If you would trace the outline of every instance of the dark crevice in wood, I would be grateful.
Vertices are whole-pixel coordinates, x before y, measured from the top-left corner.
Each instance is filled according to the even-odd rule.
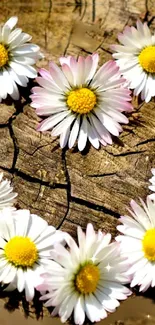
[[[100,49],[109,54],[112,55],[114,53],[112,51],[108,50],[101,46],[100,48],[99,46]]]
[[[3,123],[5,124],[0,124],[0,129],[8,127],[10,125],[7,123]]]
[[[148,139],[144,141],[138,143],[136,146],[138,146],[152,142],[155,142],[155,138],[150,138],[152,139]]]
[[[66,46],[64,50],[64,54],[63,52],[64,56],[65,56],[67,52],[68,48],[70,44],[71,37],[72,37],[74,27],[73,29],[73,26],[70,32]]]
[[[96,17],[96,0],[92,0],[92,22],[94,22]]]
[[[52,0],[49,0],[49,6],[48,10],[47,17],[45,25],[45,49],[47,49],[48,42],[47,38],[48,30],[48,26],[50,17],[52,10]]]
[[[114,156],[115,157],[120,157],[132,155],[140,154],[146,152],[146,150],[136,151],[126,152],[118,154],[115,154],[111,152],[108,152],[106,149],[106,152],[110,155]]]
[[[98,205],[93,203],[86,200],[81,199],[76,197],[71,196],[71,201],[80,205],[82,205],[97,211],[100,211],[106,214],[108,214],[116,218],[119,218],[120,216],[120,214],[116,212],[111,210],[111,209],[106,208],[103,206]]]
[[[12,168],[10,169],[6,167],[0,166],[0,170],[1,169],[4,171],[6,171],[15,176],[18,176],[27,181],[30,182],[42,185],[52,189],[57,189],[55,188],[63,189],[67,189],[67,185],[65,184],[58,183],[54,183],[50,184],[50,182],[45,181],[39,178],[31,176],[21,171],[16,168]]]
[[[84,7],[84,9],[80,19],[81,21],[83,19],[86,13],[87,5],[87,0],[84,0],[84,5],[82,2],[82,6]]]
[[[67,188],[66,186],[67,192],[67,209],[65,214],[57,228],[58,229],[60,229],[68,214],[70,208],[71,196],[71,184],[69,175],[67,167],[66,158],[66,149],[62,149],[62,153],[61,158],[62,156],[62,161],[64,169],[66,179],[67,183]]]
[[[13,124],[9,123],[9,130],[10,136],[13,142],[14,148],[14,153],[12,165],[11,170],[14,170],[18,156],[19,152],[19,149],[17,140],[13,131],[12,125]]]
[[[98,174],[86,175],[86,176],[91,178],[95,177],[93,178],[103,177],[112,176],[117,174],[114,172],[112,173],[106,173],[108,174],[104,173],[102,174]]]

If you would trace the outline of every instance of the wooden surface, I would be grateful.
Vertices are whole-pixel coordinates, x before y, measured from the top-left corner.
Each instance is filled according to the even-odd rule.
[[[141,103],[134,99],[134,112],[129,115],[130,123],[124,127],[124,131],[119,139],[114,139],[114,144],[98,151],[88,145],[84,153],[79,153],[77,149],[69,150],[61,150],[59,146],[59,140],[51,137],[49,133],[41,134],[35,130],[39,120],[34,109],[29,106],[29,98],[30,90],[22,90],[21,100],[15,103],[10,98],[0,105],[0,171],[4,171],[5,176],[11,179],[14,187],[18,194],[18,208],[27,208],[43,217],[51,224],[70,233],[75,236],[78,223],[84,228],[88,222],[92,222],[96,229],[100,228],[104,231],[110,231],[114,237],[119,215],[124,214],[131,198],[145,197],[148,193],[148,180],[151,175],[150,169],[155,165],[155,109],[154,100],[148,104]],[[37,65],[47,67],[49,59],[58,62],[58,56],[71,54],[76,56],[80,54],[85,55],[97,51],[100,55],[100,65],[111,58],[110,44],[116,43],[118,32],[123,31],[125,24],[135,24],[138,17],[148,21],[152,30],[155,26],[155,13],[154,0],[75,0],[33,0],[29,1],[21,0],[0,0],[0,21],[3,22],[13,15],[20,17],[18,26],[33,36],[33,42],[39,45],[46,58]]]
[[[141,197],[145,198],[148,193],[148,180],[151,175],[150,170],[155,164],[155,109],[154,100],[148,104],[138,102],[136,98],[134,102],[134,112],[129,115],[130,123],[124,127],[124,131],[118,139],[114,139],[113,146],[102,147],[98,151],[90,146],[87,147],[84,153],[79,153],[77,149],[69,150],[61,150],[59,146],[59,140],[51,137],[48,132],[41,134],[35,130],[39,120],[29,102],[30,89],[23,90],[21,100],[14,103],[10,98],[0,105],[0,170],[4,171],[6,176],[11,179],[14,187],[18,194],[18,207],[27,208],[46,219],[50,224],[67,231],[74,235],[78,224],[85,228],[86,224],[91,221],[96,228],[100,228],[106,231],[111,231],[114,236],[119,215],[124,214],[131,198]],[[45,56],[44,60],[37,64],[47,68],[49,59],[58,62],[58,56],[71,54],[76,56],[80,54],[85,55],[97,51],[100,55],[100,65],[112,57],[109,45],[117,42],[117,33],[123,30],[125,24],[134,24],[138,17],[148,20],[151,29],[155,28],[155,8],[153,4],[154,0],[86,0],[80,1],[54,0],[33,0],[29,1],[19,0],[17,2],[1,0],[0,5],[0,19],[2,23],[9,17],[16,14],[19,18],[18,26],[33,36],[33,42],[39,45]]]

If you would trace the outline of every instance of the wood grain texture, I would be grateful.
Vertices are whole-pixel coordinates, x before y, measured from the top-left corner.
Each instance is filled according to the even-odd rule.
[[[27,90],[21,89],[21,100],[15,103],[10,99],[0,104],[0,170],[11,180],[18,194],[18,208],[27,208],[46,219],[49,223],[76,236],[76,226],[80,224],[85,229],[87,223],[92,222],[96,229],[100,228],[104,231],[110,231],[114,237],[116,233],[116,226],[119,216],[125,212],[131,198],[141,197],[145,199],[148,193],[148,180],[151,175],[150,169],[155,165],[155,107],[153,99],[149,104],[139,103],[137,99],[133,100],[134,112],[128,116],[130,121],[129,125],[122,126],[124,130],[119,139],[114,138],[113,146],[101,147],[98,151],[88,145],[84,153],[79,153],[77,148],[70,150],[61,150],[59,146],[59,140],[51,137],[49,133],[40,134],[36,129],[39,119],[29,104],[30,89],[33,83],[31,82]],[[154,0],[57,0],[33,0],[29,1],[18,0],[12,5],[12,0],[0,0],[0,19],[2,23],[9,17],[16,14],[19,18],[18,26],[33,36],[33,42],[39,45],[45,56],[44,60],[38,63],[38,67],[47,67],[50,60],[57,62],[61,55],[85,55],[97,51],[100,55],[100,65],[111,58],[110,44],[117,43],[117,33],[122,31],[126,24],[135,24],[137,17],[147,21],[153,31],[155,24]]]

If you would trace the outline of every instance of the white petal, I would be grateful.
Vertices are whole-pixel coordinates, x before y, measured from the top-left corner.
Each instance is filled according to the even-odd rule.
[[[71,148],[74,146],[75,142],[77,139],[79,131],[80,123],[80,116],[76,116],[78,117],[76,118],[71,130],[68,144],[70,149]]]
[[[99,148],[99,142],[98,135],[94,128],[88,123],[88,138],[92,145],[97,149]]]
[[[64,120],[64,118],[68,116],[69,114],[70,116],[70,111],[65,111],[55,114],[54,115],[49,117],[39,124],[38,128],[36,128],[40,131],[45,131],[49,130],[53,128],[53,126],[58,125],[56,124]],[[63,132],[63,129],[62,130]]]
[[[19,75],[24,75],[30,78],[35,78],[37,76],[37,72],[36,69],[30,66],[26,66],[19,64],[15,62],[10,62],[10,65],[15,72]]]
[[[87,117],[83,116],[82,122],[79,133],[78,140],[78,149],[81,151],[85,148],[87,140],[87,123],[88,123],[86,118]]]
[[[69,115],[61,122],[56,126],[53,129],[51,133],[52,136],[57,136],[59,135],[64,131],[69,128],[76,117],[75,115],[69,112],[70,113],[66,115]]]
[[[25,278],[24,274],[25,272],[21,269],[23,268],[18,268],[17,271],[17,288],[19,292],[22,292],[24,290],[25,284]]]
[[[18,21],[18,17],[14,16],[10,18],[5,24],[5,25],[9,26],[10,29],[13,29],[15,25],[16,25]]]
[[[85,310],[84,297],[81,295],[80,295],[77,302],[76,303],[74,310],[74,320],[75,324],[82,325],[84,323],[85,319]]]
[[[31,301],[33,299],[35,291],[34,292],[33,277],[33,271],[29,269],[25,272],[24,271],[25,281],[25,293],[26,299],[27,301]]]
[[[60,139],[60,147],[63,148],[67,145],[68,140],[70,133],[70,125],[62,134],[61,132]]]

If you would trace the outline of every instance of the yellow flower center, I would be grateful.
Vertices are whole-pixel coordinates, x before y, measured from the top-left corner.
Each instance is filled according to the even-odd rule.
[[[9,240],[9,242],[5,245],[4,250],[5,254],[8,261],[17,267],[32,267],[37,260],[38,258],[38,254],[36,246],[28,237],[27,237],[16,236]]]
[[[4,45],[0,44],[0,68],[7,64],[7,63],[9,59],[8,52],[6,48],[5,49]]]
[[[74,112],[81,114],[85,114],[90,112],[94,107],[97,101],[96,96],[93,91],[87,88],[78,88],[80,89],[76,89],[69,92],[67,99],[67,104],[70,109]]]
[[[98,267],[92,264],[88,264],[81,268],[80,270],[76,276],[75,281],[76,288],[80,293],[85,294],[91,293],[95,291],[100,277],[100,273]]]
[[[151,73],[155,73],[155,46],[149,46],[145,48],[144,48],[139,55],[139,62],[142,68],[147,72]]]
[[[142,240],[144,254],[147,259],[151,261],[155,261],[155,229],[151,229],[147,230],[144,236],[143,241]]]

